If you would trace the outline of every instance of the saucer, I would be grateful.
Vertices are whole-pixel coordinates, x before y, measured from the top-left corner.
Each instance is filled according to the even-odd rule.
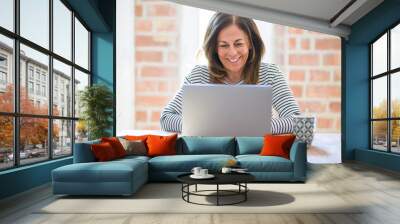
[[[192,174],[191,176],[190,174],[190,178],[197,179],[210,179],[215,177],[215,176],[211,174],[203,175],[196,175]]]

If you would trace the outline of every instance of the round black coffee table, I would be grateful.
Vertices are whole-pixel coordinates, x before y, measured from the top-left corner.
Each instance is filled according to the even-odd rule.
[[[186,174],[178,175],[177,180],[182,183],[182,199],[187,202],[190,203],[202,205],[217,205],[217,206],[238,204],[247,200],[247,193],[249,190],[246,184],[255,180],[255,178],[253,175],[246,173],[231,173],[225,174],[219,173],[213,174],[215,177],[211,179],[194,179],[190,177],[191,173]],[[190,196],[216,197],[216,204],[207,204],[197,203],[190,200]],[[231,197],[234,196],[241,196],[239,200],[229,203],[220,203],[221,197]],[[216,185],[216,190],[198,190],[196,185]],[[220,189],[220,185],[234,185],[238,186],[237,190],[226,190]],[[194,191],[190,191],[190,186],[194,186],[192,185],[196,186]],[[215,194],[206,194],[204,193],[215,192]]]

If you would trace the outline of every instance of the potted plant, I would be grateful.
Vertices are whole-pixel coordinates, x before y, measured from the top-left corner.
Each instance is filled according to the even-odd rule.
[[[81,107],[82,111],[81,117],[83,121],[79,124],[84,124],[87,128],[89,141],[90,140],[96,139],[110,135],[108,131],[112,124],[112,120],[111,120],[113,112],[112,110],[113,106],[113,97],[112,93],[109,88],[104,85],[100,84],[96,84],[87,87],[82,91],[80,92],[79,105]]]

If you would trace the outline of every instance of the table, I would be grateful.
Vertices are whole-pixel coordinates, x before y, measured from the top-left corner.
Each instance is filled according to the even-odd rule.
[[[190,177],[191,173],[186,174],[178,175],[177,180],[182,183],[181,191],[183,200],[189,203],[203,205],[215,205],[219,206],[236,204],[244,202],[247,200],[247,193],[249,190],[246,184],[255,180],[255,178],[253,175],[246,173],[230,173],[226,174],[218,173],[213,174],[215,177],[211,179],[194,179]],[[216,197],[216,204],[206,204],[194,202],[189,199],[194,195],[197,196],[212,197]],[[229,203],[225,203],[221,202],[221,197],[229,197],[231,196],[241,196],[239,200]],[[197,185],[215,185],[217,189],[213,190],[198,190]],[[220,185],[234,185],[238,186],[237,190],[228,190],[220,189]],[[196,186],[194,191],[190,191],[190,186],[194,186],[192,185]],[[204,194],[209,192],[215,192],[216,195]]]

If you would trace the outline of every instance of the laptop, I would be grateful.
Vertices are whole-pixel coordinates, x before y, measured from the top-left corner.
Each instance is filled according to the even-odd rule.
[[[182,115],[183,119],[182,136],[263,136],[267,133],[271,133],[272,94],[272,90],[271,86],[251,85],[193,84],[195,85],[183,85],[183,102]]]

